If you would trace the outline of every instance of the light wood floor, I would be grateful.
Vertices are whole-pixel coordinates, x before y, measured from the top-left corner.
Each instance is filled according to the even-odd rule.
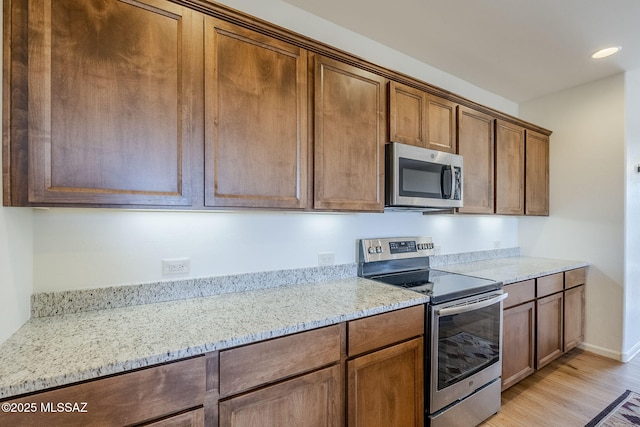
[[[626,390],[629,389],[640,393],[640,356],[625,364],[578,349],[574,349],[504,392],[502,396],[502,407],[500,412],[487,420],[480,426],[491,427],[556,427],[583,426]]]

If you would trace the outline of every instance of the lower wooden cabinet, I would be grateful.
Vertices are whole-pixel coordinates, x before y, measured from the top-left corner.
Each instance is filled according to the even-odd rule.
[[[144,424],[145,427],[205,427],[205,417],[203,408],[199,408],[194,410],[193,410],[166,418],[149,424]]]
[[[384,426],[409,427],[423,427],[423,399],[423,338],[419,338],[355,358],[347,362],[347,375],[348,427]]]
[[[220,420],[220,426],[244,427],[267,426],[312,426],[325,427],[340,426],[342,417],[341,370],[339,364],[304,375],[252,392],[220,402],[219,408]]]
[[[584,341],[585,298],[586,282],[586,268],[578,268],[517,283],[506,285],[505,290],[509,295],[504,304],[502,371],[502,390],[507,389],[535,371],[545,366],[566,352],[576,347]]]
[[[535,302],[531,301],[524,304],[504,310],[503,333],[502,389],[504,390],[531,374],[535,371]]]
[[[537,320],[536,323],[536,345],[537,349],[536,354],[536,368],[539,369],[546,365],[558,357],[563,354],[563,293],[560,292],[537,300],[536,305]]]
[[[161,422],[151,425],[164,427],[171,426],[199,426],[198,422],[203,418],[197,410],[189,415],[181,412],[194,408],[202,408],[205,394],[205,357],[199,357],[144,369],[133,372],[60,388],[9,401],[8,404],[24,409],[27,404],[32,411],[8,412],[4,411],[0,412],[0,426],[40,426],[61,427],[114,426],[135,425],[163,418]],[[174,417],[167,417],[173,414],[180,414]],[[67,402],[73,406],[66,407]]]

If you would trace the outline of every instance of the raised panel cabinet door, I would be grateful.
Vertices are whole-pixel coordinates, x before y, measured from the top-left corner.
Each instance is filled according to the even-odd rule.
[[[496,120],[496,134],[495,153],[496,157],[495,184],[496,188],[495,192],[496,204],[495,213],[502,214],[524,215],[524,209],[525,147],[525,128],[501,120]]]
[[[463,106],[458,106],[458,154],[463,156],[464,166],[463,207],[457,210],[462,213],[490,214],[494,212],[494,117]]]
[[[307,123],[307,52],[303,49],[227,22],[207,17],[205,23],[205,205],[218,207],[231,206],[289,208],[305,208],[307,203],[307,160],[308,146]]]
[[[423,367],[423,339],[418,338],[347,361],[347,426],[354,427],[384,426],[389,427],[423,427],[424,412]]]
[[[446,152],[455,153],[456,147],[456,103],[433,95],[428,95],[427,104],[427,112],[428,148]]]
[[[199,408],[191,411],[160,420],[149,424],[145,424],[145,427],[205,427],[205,413],[203,408]]]
[[[585,285],[581,285],[564,291],[564,351],[566,352],[576,347],[584,341],[585,302]]]
[[[191,43],[192,12],[171,2],[162,0],[110,0],[98,1],[76,0],[29,0],[28,26],[28,110],[29,202],[33,204],[50,203],[128,205],[191,205],[190,149],[193,58]]]
[[[257,426],[268,427],[294,426],[323,427],[338,427],[343,425],[343,407],[341,371],[339,364],[324,369],[279,383],[275,385],[219,402],[219,427],[253,427]]]
[[[526,130],[525,155],[526,160],[525,171],[525,214],[530,215],[549,216],[549,137],[530,130]]]
[[[558,293],[536,300],[536,369],[540,369],[558,357],[563,354],[563,291]]]
[[[316,55],[314,73],[314,92],[315,135],[314,148],[314,208],[325,210],[352,211],[369,211],[382,212],[384,207],[384,153],[386,96],[385,91],[386,80],[382,77],[350,65],[331,59]]]
[[[413,88],[397,82],[389,81],[389,140],[393,142],[397,142],[426,148],[428,146],[427,115],[427,93],[418,89]]]
[[[502,390],[505,390],[529,375],[535,371],[535,301],[530,302],[504,310],[503,331],[502,376]]]

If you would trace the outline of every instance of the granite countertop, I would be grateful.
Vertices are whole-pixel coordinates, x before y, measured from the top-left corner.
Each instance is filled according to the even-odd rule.
[[[0,346],[0,399],[11,397],[192,356],[329,325],[428,302],[428,297],[411,291],[356,277],[356,264],[317,270],[310,269],[271,272],[169,283],[153,283],[141,285],[34,295],[32,302],[32,319]],[[480,260],[463,254],[434,257],[431,267],[440,270],[497,280],[506,284],[586,266],[586,262],[539,258],[520,257],[518,251],[480,253]]]
[[[279,336],[311,329],[427,302],[428,298],[418,293],[355,277],[316,283],[300,284],[173,301],[31,319],[9,339],[0,345],[0,399],[170,361]]]
[[[513,257],[490,259],[478,261],[432,267],[439,270],[469,275],[503,282],[504,285],[552,274],[564,271],[589,266],[587,262],[581,261],[565,260],[519,256]]]

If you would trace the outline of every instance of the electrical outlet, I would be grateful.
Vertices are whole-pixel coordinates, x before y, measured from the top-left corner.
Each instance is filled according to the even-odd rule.
[[[188,274],[190,267],[190,258],[178,258],[174,259],[162,259],[162,275],[169,275]]]
[[[334,253],[332,252],[324,252],[318,254],[318,265],[321,266],[330,266],[334,265],[335,260],[334,259]]]

